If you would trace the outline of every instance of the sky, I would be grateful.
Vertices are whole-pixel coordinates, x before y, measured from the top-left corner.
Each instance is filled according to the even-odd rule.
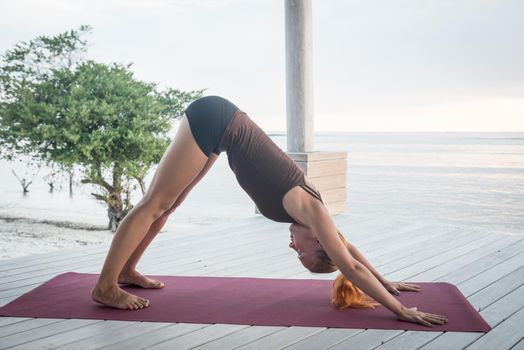
[[[361,0],[313,0],[313,49],[314,123],[316,131],[362,131],[385,132],[408,131],[524,131],[524,0]],[[87,24],[93,27],[87,57],[102,62],[131,63],[137,78],[164,86],[188,90],[206,88],[206,94],[221,95],[233,101],[266,131],[285,131],[285,75],[284,0],[15,0],[0,0],[0,49],[2,53],[19,41],[31,39],[39,35],[52,35]]]

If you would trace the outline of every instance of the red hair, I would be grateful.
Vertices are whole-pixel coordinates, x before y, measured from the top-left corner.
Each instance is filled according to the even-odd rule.
[[[334,306],[339,309],[352,308],[373,308],[379,304],[375,301],[356,286],[342,274],[340,273],[333,282],[332,296],[331,301]],[[336,271],[337,267],[333,263],[327,254],[322,248],[316,251],[317,262],[310,270],[311,272],[320,273],[328,273]],[[349,243],[337,228],[337,232],[340,238],[346,247],[349,247]]]

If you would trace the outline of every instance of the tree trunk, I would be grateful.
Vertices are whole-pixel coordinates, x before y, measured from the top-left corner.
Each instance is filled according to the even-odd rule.
[[[114,208],[110,206],[107,211],[109,220],[108,229],[114,232],[116,231],[120,223],[130,210],[121,210],[119,211]]]
[[[72,196],[73,192],[73,181],[74,171],[72,167],[69,170],[69,195]]]
[[[101,169],[95,169],[95,172],[88,178],[82,179],[80,183],[89,183],[99,186],[104,190],[105,194],[90,193],[94,198],[103,202],[107,205],[107,213],[109,220],[108,229],[115,233],[120,223],[133,207],[130,202],[130,187],[123,185],[123,169],[121,165],[117,163],[115,163],[112,170],[112,184],[110,184],[103,179]]]
[[[12,168],[12,173],[13,173],[20,183],[23,189],[23,194],[25,195],[29,192],[28,189],[29,185],[33,182],[31,181],[27,182],[25,178],[20,178]]]
[[[107,200],[108,208],[109,228],[112,232],[116,231],[120,223],[132,207],[129,200],[129,188],[123,189],[122,182],[123,170],[119,163],[115,163],[112,173],[113,177],[112,190],[108,193]],[[121,198],[123,194],[126,194],[125,198]]]
[[[134,178],[136,179],[140,187],[142,195],[145,195],[146,189],[145,183],[143,178],[138,177]]]

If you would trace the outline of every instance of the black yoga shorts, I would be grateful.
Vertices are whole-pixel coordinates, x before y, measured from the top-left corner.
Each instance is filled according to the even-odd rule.
[[[190,103],[185,112],[187,118],[194,138],[199,146],[207,157],[213,152],[219,156],[220,152],[217,147],[228,124],[238,109],[238,107],[228,100],[219,96],[205,96]]]

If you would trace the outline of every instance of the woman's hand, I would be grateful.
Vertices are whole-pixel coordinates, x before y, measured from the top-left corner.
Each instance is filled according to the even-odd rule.
[[[421,324],[425,326],[432,327],[434,323],[437,325],[441,325],[445,324],[448,320],[446,316],[435,314],[426,313],[421,311],[418,311],[416,307],[410,308],[406,308],[404,307],[399,315],[398,313],[396,317],[400,320],[415,323]]]
[[[401,282],[392,282],[386,281],[382,283],[386,290],[388,290],[391,294],[398,295],[400,294],[400,291],[420,291],[420,287],[419,285]]]

